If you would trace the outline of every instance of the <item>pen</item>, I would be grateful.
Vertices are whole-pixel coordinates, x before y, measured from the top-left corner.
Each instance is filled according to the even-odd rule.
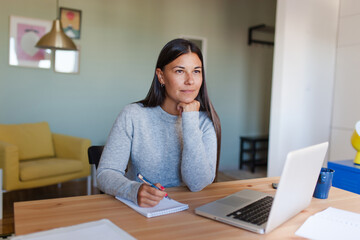
[[[152,187],[161,191],[163,190],[160,189],[155,185],[139,173],[138,172],[137,177],[146,184],[150,185]],[[168,195],[167,193],[165,197],[169,199],[171,199]]]

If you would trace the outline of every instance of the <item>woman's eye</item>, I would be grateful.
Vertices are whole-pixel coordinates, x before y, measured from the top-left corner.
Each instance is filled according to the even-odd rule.
[[[193,72],[198,74],[202,72],[199,70],[196,70]]]
[[[184,70],[179,70],[181,69],[174,71],[177,73],[182,73],[183,71]]]

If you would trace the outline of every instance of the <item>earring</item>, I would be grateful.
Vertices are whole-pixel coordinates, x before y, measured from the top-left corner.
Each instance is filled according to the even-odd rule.
[[[161,87],[164,87],[164,85],[165,84],[161,83]]]

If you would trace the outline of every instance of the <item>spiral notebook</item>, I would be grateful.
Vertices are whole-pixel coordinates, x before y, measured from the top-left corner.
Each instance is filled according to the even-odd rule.
[[[185,210],[189,208],[190,207],[186,204],[181,203],[172,199],[164,198],[159,202],[159,204],[154,207],[149,208],[145,208],[137,206],[137,205],[130,201],[119,197],[116,197],[116,198],[136,211],[144,216],[149,218],[168,214],[174,213]]]

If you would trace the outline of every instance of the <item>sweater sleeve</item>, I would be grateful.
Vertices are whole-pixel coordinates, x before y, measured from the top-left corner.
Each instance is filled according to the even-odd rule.
[[[208,185],[212,183],[215,177],[216,169],[217,146],[216,133],[212,121],[207,117],[202,127],[200,128],[199,112],[183,112],[182,115],[183,143],[183,148],[181,166],[182,179],[191,191],[199,191]]]
[[[132,201],[137,204],[137,193],[141,183],[130,180],[124,176],[127,165],[129,160],[133,130],[130,111],[128,108],[124,108],[124,110],[120,113],[113,126],[110,133],[106,144],[103,151],[97,171],[97,181],[99,189],[108,194],[121,197]]]

